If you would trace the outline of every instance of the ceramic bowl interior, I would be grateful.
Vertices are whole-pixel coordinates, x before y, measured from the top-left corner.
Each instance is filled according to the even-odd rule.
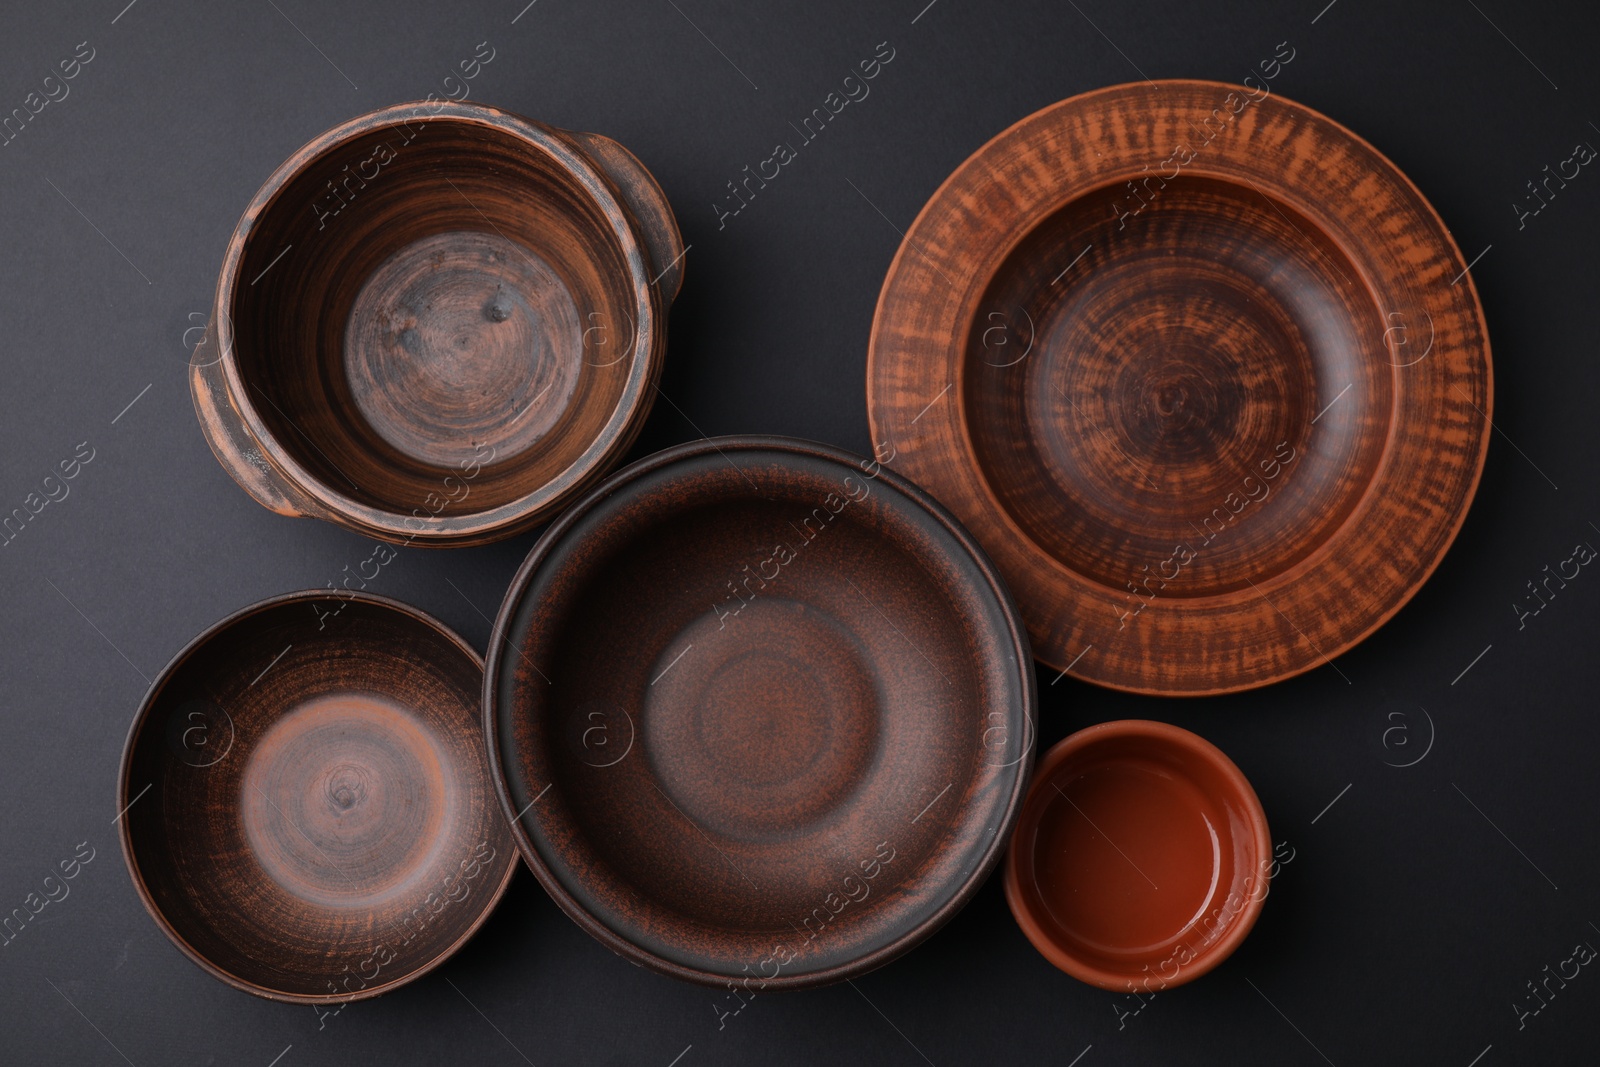
[[[1294,208],[1242,183],[1182,175],[1140,201],[1120,182],[1071,200],[1024,237],[995,271],[981,306],[1009,309],[1009,317],[978,316],[969,332],[963,397],[974,454],[994,497],[1034,544],[1088,578],[1113,590],[1150,573],[1152,593],[1181,600],[1234,592],[1287,571],[1327,541],[1357,505],[1384,453],[1394,398],[1376,300],[1336,242]],[[1177,582],[1141,568],[1171,556],[1177,543],[1197,545]],[[1060,267],[1086,248],[1087,254],[1063,275]]]
[[[247,403],[293,462],[332,492],[386,513],[461,516],[496,508],[530,495],[585,458],[620,407],[635,362],[647,357],[634,346],[641,310],[626,252],[593,188],[595,180],[511,123],[443,115],[382,123],[340,136],[294,165],[248,232],[230,303],[232,350]]]
[[[1189,731],[1156,722],[1122,721],[1093,726],[1064,740],[1041,759],[1006,865],[1006,892],[1013,912],[1028,939],[1057,967],[1088,983],[1121,992],[1151,992],[1193,980],[1216,966],[1234,950],[1253,926],[1269,888],[1271,854],[1266,819],[1248,781],[1222,752]]]
[[[751,988],[816,984],[860,972],[908,949],[961,906],[997,856],[1021,794],[1032,740],[1033,674],[1020,624],[999,581],[958,526],[910,484],[872,463],[821,446],[759,438],[718,440],[661,453],[617,475],[571,511],[541,540],[507,598],[487,684],[489,740],[529,863],[568,914],[617,951],[678,977],[708,982],[753,981]]]
[[[342,1001],[387,991],[442,962],[488,915],[515,867],[514,847],[490,785],[479,723],[481,661],[459,638],[425,616],[387,600],[300,594],[248,608],[195,640],[158,679],[133,726],[125,755],[118,805],[129,805],[120,823],[125,856],[146,906],[179,948],[219,978],[276,1000]]]

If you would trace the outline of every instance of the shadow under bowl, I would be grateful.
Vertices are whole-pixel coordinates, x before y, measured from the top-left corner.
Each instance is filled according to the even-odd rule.
[[[1194,980],[1217,966],[1235,950],[1254,925],[1268,891],[1272,857],[1267,821],[1254,791],[1239,769],[1217,748],[1191,732],[1159,722],[1124,719],[1091,727],[1065,738],[1041,758],[1005,864],[1005,892],[1014,917],[1030,941],[1054,966],[1084,982],[1118,992],[1152,993]]]
[[[481,659],[458,636],[424,614],[385,598],[313,591],[268,599],[225,619],[192,641],[157,679],[133,723],[125,750],[118,790],[122,850],[138,893],[159,926],[185,954],[218,979],[257,995],[286,1002],[340,1002],[382,994],[438,966],[468,939],[498,902],[516,865],[511,838],[492,791],[478,723]]]
[[[1005,588],[969,537],[933,500],[877,463],[823,446],[777,438],[721,438],[668,450],[625,469],[563,515],[530,554],[502,606],[485,682],[485,726],[503,800],[525,859],[560,906],[585,929],[620,954],[677,978],[758,989],[817,985],[863,972],[909,950],[959,909],[998,860],[1025,786],[1034,734],[1034,677],[1025,636]]]

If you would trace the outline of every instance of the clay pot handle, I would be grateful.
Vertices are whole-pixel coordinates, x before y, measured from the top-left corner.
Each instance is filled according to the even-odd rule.
[[[573,132],[569,134],[610,179],[640,226],[650,262],[650,275],[656,278],[666,304],[675,299],[682,283],[684,245],[671,206],[653,176],[631,152],[616,141],[602,135],[582,132]]]
[[[326,509],[285,478],[266,458],[262,448],[233,403],[223,371],[221,355],[215,346],[216,321],[213,316],[191,359],[190,386],[201,426],[210,447],[225,471],[257,502],[277,513],[295,517],[333,518]]]

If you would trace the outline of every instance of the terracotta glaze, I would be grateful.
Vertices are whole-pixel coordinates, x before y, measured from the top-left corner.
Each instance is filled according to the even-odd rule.
[[[1153,992],[1188,982],[1214,968],[1234,950],[1253,926],[1269,889],[1272,855],[1265,816],[1250,784],[1226,756],[1195,734],[1166,724],[1128,719],[1094,726],[1068,737],[1042,757],[1005,865],[1005,887],[1010,908],[1027,937],[1052,964],[1085,982],[1121,992]]]

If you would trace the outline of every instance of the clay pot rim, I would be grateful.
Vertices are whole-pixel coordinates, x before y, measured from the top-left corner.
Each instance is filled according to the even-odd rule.
[[[681,460],[715,454],[768,451],[830,461],[860,473],[866,458],[821,442],[775,435],[728,435],[685,443],[654,453],[612,474],[569,508],[540,537],[511,582],[493,626],[484,678],[483,724],[493,780],[519,853],[551,898],[581,928],[614,953],[669,977],[719,988],[738,977],[695,968],[662,958],[614,932],[565,889],[550,869],[523,826],[508,787],[499,738],[498,680],[506,659],[507,634],[536,571],[565,555],[562,542],[567,532],[600,503],[629,488],[630,483]],[[1027,633],[1007,586],[981,547],[950,512],[917,485],[880,462],[876,478],[928,513],[968,553],[971,563],[1001,607],[1006,623],[1007,653],[1016,666],[1027,741],[998,828],[954,894],[942,906],[884,946],[855,960],[818,970],[774,977],[761,986],[762,992],[817,987],[849,979],[894,961],[926,940],[967,904],[1003,859],[1012,829],[1021,815],[1031,773],[1031,755],[1038,728],[1037,685]]]
[[[641,427],[650,389],[659,377],[664,353],[656,351],[664,303],[645,269],[650,261],[639,223],[600,168],[587,154],[553,130],[516,114],[474,102],[416,101],[382,107],[342,122],[311,139],[282,162],[255,193],[230,236],[218,276],[212,312],[220,367],[230,400],[247,429],[260,443],[273,445],[269,463],[314,502],[383,539],[423,545],[459,543],[471,539],[516,533],[518,520],[533,512],[544,513],[583,485],[608,459],[624,452]],[[622,393],[607,423],[577,460],[542,486],[518,498],[484,511],[424,517],[403,514],[360,502],[309,472],[279,440],[262,418],[239,371],[234,350],[232,308],[240,284],[244,250],[260,215],[272,207],[280,193],[310,162],[367,133],[409,120],[430,121],[436,119],[477,124],[519,139],[550,156],[586,191],[610,224],[612,235],[626,262],[634,295],[635,357]]]
[[[1482,301],[1469,268],[1459,278],[1479,336],[1484,376],[1481,432],[1476,453],[1464,486],[1463,503],[1443,529],[1436,554],[1412,575],[1404,592],[1363,627],[1338,644],[1318,650],[1318,655],[1290,668],[1281,668],[1265,679],[1242,679],[1224,684],[1176,686],[1140,678],[1091,676],[1075,669],[1078,659],[1045,647],[1039,656],[1040,663],[1101,687],[1143,695],[1176,698],[1231,694],[1282,682],[1328,664],[1368,639],[1406,606],[1437,571],[1463,527],[1482,480],[1490,442],[1495,391],[1492,346]],[[1103,86],[1067,97],[1028,113],[988,139],[964,159],[938,185],[907,228],[888,269],[874,309],[867,354],[866,393],[869,427],[874,440],[889,438],[878,398],[880,388],[875,369],[891,357],[880,349],[888,318],[887,301],[892,284],[918,251],[913,240],[947,209],[943,202],[972,167],[988,167],[1007,142],[1063,110],[1133,90],[1149,91],[1195,89],[1250,93],[1241,84],[1206,78],[1163,78]],[[1408,173],[1366,139],[1323,112],[1275,91],[1255,103],[1276,102],[1338,133],[1369,154],[1414,197],[1425,220],[1455,260],[1468,265],[1454,234]],[[1308,569],[1345,530],[1361,509],[1359,503],[1345,524],[1318,549],[1273,580],[1275,589]],[[997,502],[983,477],[978,478],[992,508],[1013,537],[1027,539]],[[963,316],[969,334],[983,286],[979,286]],[[964,407],[963,375],[957,370],[952,383],[956,402]],[[1105,183],[1096,183],[1056,202],[1052,212]],[[1204,165],[1189,165],[1185,171],[1231,180],[1225,175],[1211,174]],[[1007,242],[1007,254],[1027,236],[1022,233]],[[1362,284],[1370,287],[1371,281],[1353,257]],[[1387,449],[1374,473],[1381,471],[1391,454]],[[1232,594],[1222,594],[1203,600],[1226,601]],[[1052,561],[1056,569],[1073,575],[1058,561]],[[963,442],[967,432],[962,414]]]
[[[1260,800],[1246,776],[1220,748],[1192,731],[1160,721],[1130,719],[1104,722],[1076,732],[1054,745],[1038,762],[1020,823],[1029,821],[1049,798],[1056,774],[1069,759],[1095,745],[1113,739],[1135,739],[1155,749],[1168,748],[1205,762],[1227,782],[1234,800],[1248,818],[1248,841],[1254,845],[1251,864],[1258,873],[1273,854],[1269,827]],[[1077,956],[1051,936],[1020,884],[1019,866],[1022,860],[1022,841],[1014,835],[1004,866],[1004,892],[1013,917],[1031,944],[1055,967],[1085,983],[1123,994],[1131,989],[1129,974],[1106,970]],[[1269,892],[1251,893],[1221,938],[1206,946],[1193,962],[1183,965],[1179,975],[1160,987],[1167,990],[1204,976],[1233,954],[1254,927]]]
[[[300,1004],[339,1004],[376,997],[421,978],[447,961],[477,933],[502,900],[518,865],[510,861],[496,886],[485,896],[478,915],[460,936],[423,964],[388,981],[346,994],[298,994],[275,989],[224,970],[189,944],[155,903],[136,857],[129,827],[131,822],[120,815],[117,821],[120,852],[141,903],[159,928],[180,951],[203,970],[231,987],[269,1000]],[[394,598],[367,592],[330,593],[326,590],[307,589],[268,597],[230,613],[187,642],[156,675],[131,722],[118,767],[116,802],[122,809],[130,789],[129,773],[138,741],[150,714],[172,676],[190,657],[216,636],[258,614],[289,604],[322,600],[352,601],[390,610],[435,630],[482,667],[483,657],[455,631],[427,613]]]

